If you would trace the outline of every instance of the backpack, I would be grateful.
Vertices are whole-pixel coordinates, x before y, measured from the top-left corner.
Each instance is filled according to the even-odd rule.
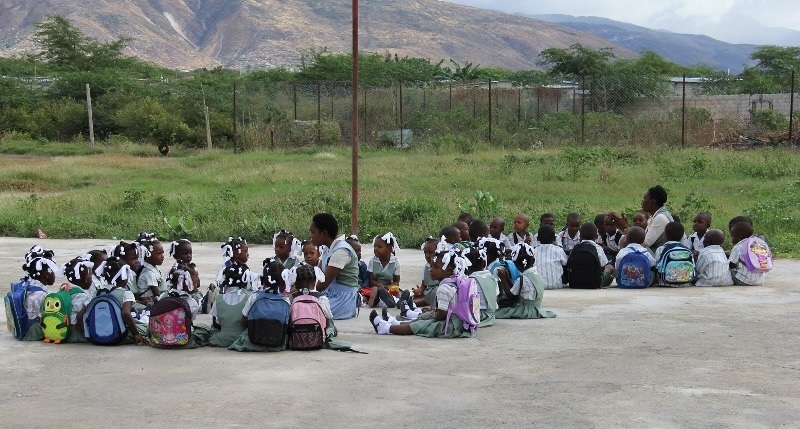
[[[248,332],[248,337],[251,343],[267,347],[282,347],[286,344],[289,322],[289,313],[290,307],[281,294],[263,290],[256,293],[256,297],[248,313],[248,324],[247,328]]]
[[[327,320],[318,300],[318,293],[306,290],[302,293],[294,297],[291,304],[289,337],[288,348],[294,350],[314,350],[323,348],[327,342],[326,331]]]
[[[186,346],[190,342],[193,324],[191,311],[187,301],[176,295],[172,295],[167,297],[159,299],[152,307],[150,311],[149,322],[149,336],[150,344],[155,347],[172,348]]]
[[[753,236],[748,238],[747,238],[742,246],[742,258],[748,271],[764,273],[773,270],[773,262],[772,253],[767,243],[760,237]]]
[[[44,338],[43,341],[47,343],[51,342],[58,344],[67,339],[70,333],[70,318],[72,310],[72,295],[83,292],[77,288],[71,288],[70,291],[61,291],[50,293],[46,296],[43,302],[42,311],[41,324]]]
[[[15,339],[21,340],[25,337],[30,326],[29,320],[25,306],[25,302],[28,292],[41,291],[46,291],[42,287],[36,286],[31,286],[28,279],[21,279],[19,282],[11,284],[11,289],[4,297],[7,327]]]
[[[128,335],[128,328],[122,316],[122,309],[120,303],[111,293],[117,286],[98,295],[90,301],[84,313],[83,318],[84,334],[88,341],[96,345],[115,345],[121,342]]]
[[[584,243],[577,244],[572,250],[568,258],[564,273],[564,278],[569,284],[569,288],[584,289],[599,289],[602,285],[600,261],[596,248],[590,243]]]
[[[456,281],[457,297],[455,308],[452,306],[448,306],[447,315],[445,326],[445,333],[446,335],[450,320],[450,315],[454,313],[462,322],[463,328],[473,334],[475,333],[480,322],[480,301],[477,289],[477,281],[473,278],[459,276]]]
[[[678,243],[666,245],[660,258],[657,264],[657,271],[660,283],[667,286],[672,285],[682,285],[687,284],[694,280],[696,276],[694,258],[691,250]]]
[[[634,250],[624,255],[619,262],[616,279],[617,284],[621,288],[647,288],[652,282],[652,272],[649,259],[644,251]]]

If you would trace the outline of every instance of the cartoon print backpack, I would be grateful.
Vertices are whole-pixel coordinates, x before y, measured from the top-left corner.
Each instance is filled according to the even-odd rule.
[[[288,345],[289,349],[296,350],[314,350],[323,348],[327,341],[326,329],[327,321],[324,313],[319,303],[317,292],[310,292],[306,289],[302,294],[296,296],[292,301],[290,313],[289,344]]]
[[[449,306],[447,312],[447,317],[445,325],[445,333],[447,333],[450,320],[450,315],[454,313],[462,322],[463,328],[473,334],[475,333],[480,322],[480,302],[477,283],[474,278],[466,277],[458,277],[456,282],[457,294],[457,298],[455,307]]]
[[[46,296],[43,302],[42,311],[41,324],[45,343],[52,343],[58,344],[65,340],[69,337],[70,329],[70,317],[72,310],[72,304],[71,299],[74,294],[83,292],[77,288],[71,288],[70,291],[61,291],[50,293]]]
[[[692,252],[687,248],[677,243],[665,247],[661,256],[657,264],[657,271],[659,278],[660,284],[667,286],[681,285],[685,285],[694,280],[696,276],[694,259]]]
[[[290,306],[283,298],[282,294],[262,290],[257,292],[255,300],[248,313],[248,337],[251,343],[268,347],[282,347],[286,344],[286,340],[289,324],[289,314]]]
[[[652,282],[652,271],[650,265],[649,259],[643,251],[635,250],[628,253],[622,257],[618,265],[618,269],[616,279],[619,288],[647,288]]]
[[[151,346],[166,348],[173,348],[185,346],[189,343],[192,331],[192,315],[188,303],[183,299],[177,296],[169,296],[158,300],[152,307],[150,311],[149,322],[149,338]]]
[[[84,334],[88,341],[96,345],[115,345],[121,342],[128,334],[128,328],[123,318],[121,305],[110,292],[120,287],[113,287],[111,291],[103,289],[104,293],[98,295],[90,301],[84,313],[83,318]]]
[[[29,292],[40,291],[44,292],[46,290],[38,286],[30,285],[28,279],[21,279],[19,282],[11,284],[11,290],[5,295],[4,300],[6,315],[6,324],[13,337],[20,340],[25,337],[30,326],[25,304],[26,297]]]
[[[760,237],[754,236],[747,238],[742,246],[742,258],[747,269],[752,272],[759,272],[763,273],[771,271],[773,268],[773,262],[772,253],[767,243]]]
[[[590,243],[580,243],[574,247],[570,253],[564,272],[563,280],[568,283],[570,288],[585,289],[599,289],[602,285],[600,261],[596,248]]]

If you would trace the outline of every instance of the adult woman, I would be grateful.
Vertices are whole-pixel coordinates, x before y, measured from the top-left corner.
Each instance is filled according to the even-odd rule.
[[[321,268],[325,274],[325,281],[317,286],[317,290],[329,299],[333,319],[347,319],[357,316],[359,277],[358,257],[353,249],[346,241],[344,235],[337,235],[339,231],[338,223],[332,214],[326,213],[318,213],[313,218],[309,229],[312,243],[318,247],[325,245],[324,251],[320,258]]]
[[[644,247],[648,248],[653,252],[666,241],[664,235],[664,230],[668,222],[672,222],[674,218],[665,206],[667,199],[667,192],[661,185],[657,185],[649,188],[643,197],[641,205],[642,209],[651,215],[645,233]],[[609,213],[609,217],[613,219],[617,227],[621,230],[626,231],[628,227],[626,219],[614,213]]]

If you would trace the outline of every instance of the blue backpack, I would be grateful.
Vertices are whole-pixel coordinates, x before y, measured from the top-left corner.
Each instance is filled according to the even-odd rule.
[[[23,339],[26,335],[29,329],[30,325],[25,306],[25,302],[28,292],[39,291],[45,292],[44,288],[37,286],[31,286],[28,279],[21,279],[20,281],[11,285],[11,289],[4,298],[7,326],[13,337],[19,340]]]
[[[619,288],[646,288],[651,284],[653,279],[649,259],[644,252],[635,250],[623,256],[619,262],[616,280]]]
[[[268,347],[282,347],[286,345],[289,324],[290,310],[290,304],[285,300],[281,294],[267,291],[259,291],[248,313],[248,337],[251,343]]]
[[[674,287],[687,286],[696,278],[695,265],[693,254],[689,249],[679,244],[670,244],[665,246],[662,254],[657,264],[657,271],[661,285]]]
[[[119,343],[128,335],[128,328],[122,316],[122,310],[118,300],[111,293],[116,287],[110,290],[98,295],[88,304],[83,316],[84,336],[92,343],[98,345],[114,345]]]

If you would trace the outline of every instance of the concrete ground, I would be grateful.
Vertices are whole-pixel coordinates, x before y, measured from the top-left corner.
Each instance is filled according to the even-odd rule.
[[[0,356],[5,363],[0,370],[0,428],[288,427],[309,428],[458,428],[496,427],[523,428],[800,428],[800,260],[778,260],[764,287],[743,287],[625,290],[618,289],[545,291],[544,307],[558,314],[556,320],[500,320],[494,327],[480,329],[476,338],[447,340],[375,335],[364,311],[358,318],[336,322],[341,337],[369,355],[335,352],[240,353],[212,348],[172,351],[133,346],[103,347],[89,345],[25,343],[14,340],[6,330],[0,331]],[[6,294],[9,284],[21,276],[22,255],[35,243],[55,250],[59,264],[90,249],[108,246],[112,240],[47,240],[0,238],[0,292]],[[218,243],[194,243],[194,257],[206,287],[221,263]],[[402,286],[417,282],[424,262],[421,250],[401,250]],[[251,267],[272,254],[271,246],[251,246]],[[370,247],[364,246],[364,259],[371,255]],[[198,321],[210,322],[205,314]]]

